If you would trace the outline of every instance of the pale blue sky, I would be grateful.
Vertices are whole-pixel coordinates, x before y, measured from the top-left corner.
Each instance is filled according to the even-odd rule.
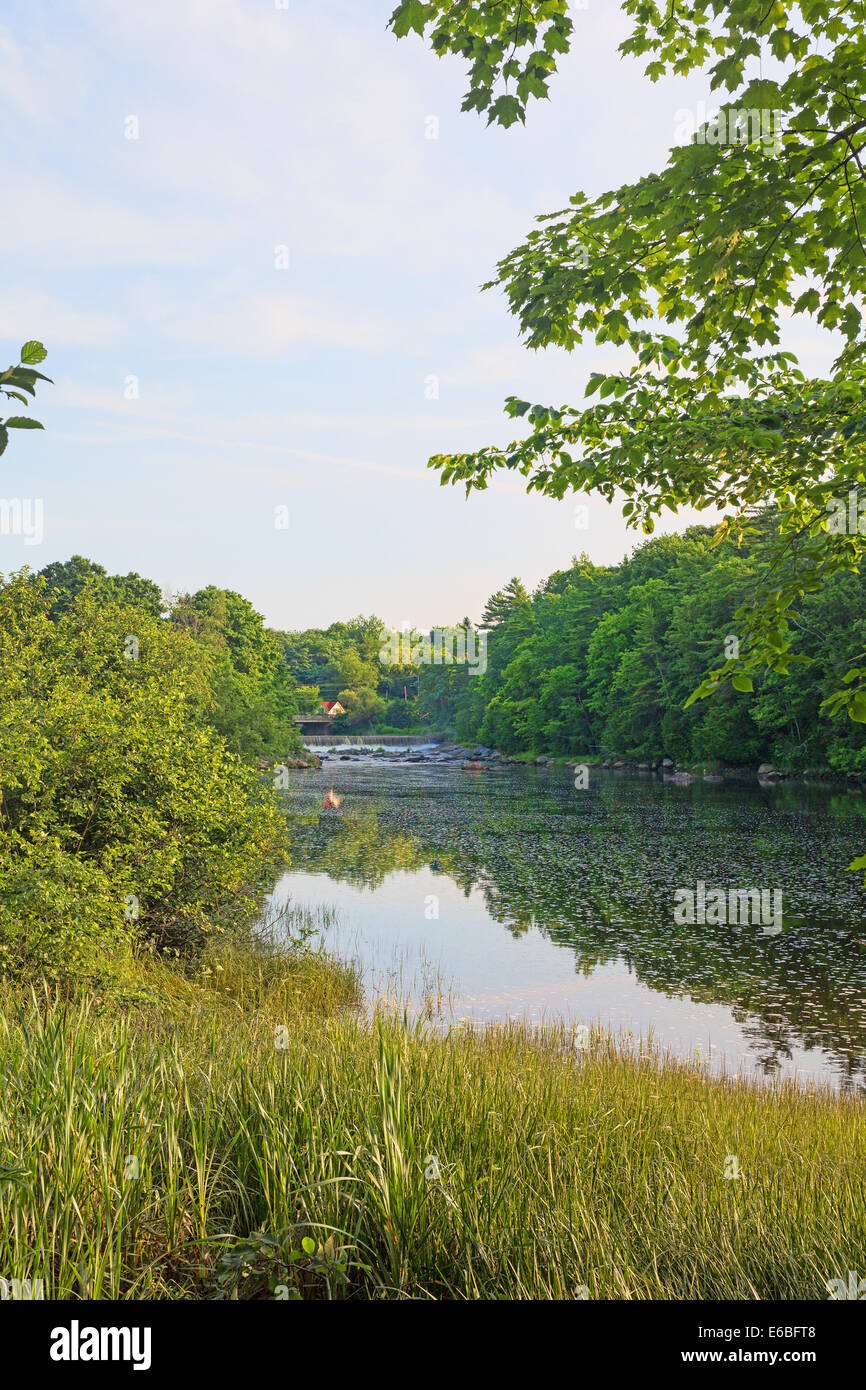
[[[517,572],[531,586],[583,549],[598,563],[618,561],[636,542],[614,508],[589,498],[589,527],[575,529],[574,504],[529,497],[508,479],[467,501],[425,469],[428,455],[509,440],[514,428],[500,408],[510,392],[553,404],[580,400],[588,373],[610,359],[591,346],[573,354],[524,352],[500,295],[478,292],[499,257],[522,239],[536,214],[561,208],[576,188],[594,194],[659,166],[675,138],[677,111],[711,95],[702,77],[652,84],[615,54],[626,27],[614,0],[594,0],[574,11],[575,47],[552,85],[552,101],[531,106],[526,128],[494,129],[460,110],[464,63],[434,58],[415,38],[397,43],[385,28],[391,0],[288,0],[149,0],[145,3],[7,1],[0,30],[0,106],[5,132],[0,354],[4,366],[27,336],[44,340],[54,387],[45,387],[36,411],[47,432],[16,435],[1,462],[3,497],[43,498],[45,537],[38,547],[0,535],[0,570],[36,567],[79,551],[115,571],[138,570],[172,591],[215,583],[245,593],[276,627],[299,628],[373,610],[395,627],[477,617],[488,594]],[[829,355],[817,336],[800,327],[791,341],[809,370],[824,370]],[[277,506],[288,507],[288,529],[274,528]],[[288,247],[288,269],[275,267],[275,247]],[[139,400],[124,398],[129,377],[138,378]],[[430,376],[439,377],[438,400],[424,393]],[[431,115],[439,121],[439,139],[425,138]]]

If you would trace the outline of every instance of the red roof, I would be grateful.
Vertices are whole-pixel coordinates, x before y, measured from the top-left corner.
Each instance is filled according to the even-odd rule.
[[[326,712],[330,713],[330,712],[335,706],[339,705],[339,701],[322,701],[323,706]]]

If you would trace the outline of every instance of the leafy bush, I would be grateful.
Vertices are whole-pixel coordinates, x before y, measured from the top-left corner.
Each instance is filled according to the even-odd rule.
[[[2,973],[37,972],[56,977],[102,968],[110,955],[146,941],[155,949],[195,955],[209,934],[250,913],[264,875],[284,845],[285,826],[274,795],[200,716],[211,701],[212,659],[205,646],[147,611],[105,599],[88,585],[53,619],[47,586],[22,572],[0,586],[0,679],[4,693],[0,719],[0,966]]]
[[[179,595],[170,609],[171,624],[187,632],[210,651],[212,661],[211,704],[207,719],[234,750],[249,758],[264,755],[282,756],[301,749],[301,741],[292,719],[297,710],[295,683],[284,662],[281,647],[274,634],[265,627],[262,617],[243,596],[211,585],[192,595]]]

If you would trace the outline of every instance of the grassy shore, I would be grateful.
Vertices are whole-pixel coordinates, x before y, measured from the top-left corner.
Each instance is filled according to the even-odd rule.
[[[649,1049],[635,1056],[598,1037],[583,1051],[567,1029],[458,1029],[443,1037],[393,1016],[368,1020],[353,1009],[358,987],[351,968],[300,948],[286,957],[225,945],[194,980],[153,961],[131,967],[125,1002],[37,987],[7,991],[0,1012],[0,1277],[44,1281],[45,1298],[479,1298],[750,1299],[827,1298],[826,1281],[866,1267],[866,1131],[862,1101],[709,1079],[698,1067],[672,1066]]]

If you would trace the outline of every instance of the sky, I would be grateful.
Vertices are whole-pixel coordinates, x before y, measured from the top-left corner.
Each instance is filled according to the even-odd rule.
[[[510,393],[555,406],[581,401],[590,371],[611,368],[610,349],[525,351],[501,293],[479,291],[500,257],[522,241],[537,215],[562,209],[577,189],[593,196],[663,165],[685,111],[715,106],[704,75],[651,83],[615,50],[629,30],[614,0],[573,5],[574,41],[545,102],[532,102],[525,127],[503,130],[459,109],[466,82],[461,58],[436,59],[416,36],[398,42],[385,28],[394,0],[151,0],[140,6],[110,0],[6,0],[0,20],[0,114],[4,127],[4,209],[0,222],[0,361],[12,363],[22,342],[37,337],[49,350],[35,413],[46,432],[16,432],[0,463],[2,497],[41,501],[42,538],[0,533],[0,573],[83,554],[115,573],[140,572],[172,594],[215,584],[243,593],[275,628],[301,629],[374,612],[390,626],[423,628],[480,615],[488,596],[517,574],[530,589],[582,551],[598,564],[616,563],[640,541],[614,507],[597,498],[544,499],[505,478],[467,499],[426,468],[429,456],[508,442],[518,430],[501,408]],[[799,326],[789,342],[809,371],[825,371],[832,355],[819,334]],[[659,529],[676,530],[712,515],[682,511]]]

